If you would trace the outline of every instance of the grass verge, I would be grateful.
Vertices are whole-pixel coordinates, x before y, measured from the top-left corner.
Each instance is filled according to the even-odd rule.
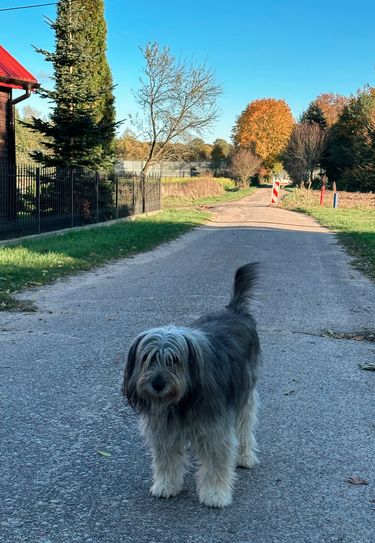
[[[343,244],[351,255],[355,258],[355,265],[373,280],[375,280],[375,208],[360,207],[336,209],[312,205],[306,200],[306,196],[303,192],[299,195],[298,188],[289,194],[283,199],[282,204],[284,208],[307,213],[313,217],[321,224],[336,232],[339,239]]]
[[[128,256],[151,249],[157,245],[173,239],[200,224],[210,215],[206,212],[194,210],[166,210],[156,214],[137,217],[134,221],[122,222],[110,226],[70,232],[29,240],[23,240],[13,245],[0,248],[0,310],[32,310],[31,303],[21,302],[12,297],[14,293],[26,287],[43,285],[63,276],[92,268],[108,261]]]
[[[208,219],[210,214],[199,206],[241,198],[251,193],[247,188],[234,193],[228,192],[220,196],[189,201],[191,206],[181,209],[171,208],[152,215],[138,216],[134,221],[122,222],[106,227],[104,226],[26,240],[20,240],[13,244],[0,247],[0,310],[33,311],[32,303],[16,300],[12,295],[27,287],[43,285],[61,277],[89,269],[109,261],[133,255],[150,249],[158,245],[176,238]]]

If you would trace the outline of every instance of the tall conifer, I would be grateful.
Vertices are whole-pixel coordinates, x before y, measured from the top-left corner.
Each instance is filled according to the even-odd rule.
[[[327,129],[327,122],[321,109],[317,103],[314,101],[310,103],[310,104],[306,110],[302,113],[300,121],[302,123],[317,124],[323,129]]]
[[[56,22],[48,21],[55,34],[55,52],[50,52],[40,49],[36,50],[45,55],[46,60],[52,63],[54,70],[53,78],[55,83],[53,90],[41,89],[40,94],[52,103],[52,112],[48,121],[34,118],[29,126],[50,139],[43,142],[44,150],[33,153],[33,158],[46,165],[74,166],[85,166],[96,169],[109,167],[113,159],[114,147],[115,116],[112,77],[106,57],[106,24],[104,18],[104,0],[60,0],[58,4]]]

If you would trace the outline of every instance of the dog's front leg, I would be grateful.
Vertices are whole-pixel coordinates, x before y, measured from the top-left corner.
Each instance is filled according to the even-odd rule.
[[[205,439],[198,442],[196,446],[196,453],[200,464],[200,468],[197,475],[197,487],[200,503],[204,504],[211,507],[216,507],[220,508],[229,505],[232,501],[233,484],[235,477],[235,468],[237,453],[237,441],[234,430],[230,428],[226,428],[220,426],[207,428]]]
[[[165,435],[161,436],[157,434],[152,436],[151,444],[153,463],[153,484],[151,488],[151,494],[157,497],[167,498],[175,496],[182,490],[185,467],[185,457],[183,445],[180,440],[176,439],[172,443],[170,439],[167,440]]]

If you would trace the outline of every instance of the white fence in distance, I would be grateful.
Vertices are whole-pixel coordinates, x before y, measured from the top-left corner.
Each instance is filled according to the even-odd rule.
[[[159,175],[162,177],[192,177],[203,174],[210,169],[210,162],[194,162],[196,161],[188,162],[164,161],[159,163],[154,164],[148,169],[148,173]],[[119,172],[129,172],[140,173],[145,164],[145,161],[135,160],[117,160],[115,166],[115,170]]]

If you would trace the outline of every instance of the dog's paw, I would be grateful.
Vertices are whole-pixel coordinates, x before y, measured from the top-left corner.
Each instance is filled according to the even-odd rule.
[[[252,454],[242,454],[238,457],[236,465],[240,468],[250,469],[254,467],[259,464],[260,464],[260,461],[258,457],[255,452],[250,453]]]
[[[224,491],[220,489],[210,488],[201,488],[199,492],[199,499],[200,503],[210,507],[217,508],[222,508],[227,506],[232,503],[232,491]]]
[[[181,492],[182,488],[182,484],[173,483],[163,480],[156,480],[153,484],[150,490],[152,495],[156,497],[163,498],[168,498],[173,497],[177,495]]]

